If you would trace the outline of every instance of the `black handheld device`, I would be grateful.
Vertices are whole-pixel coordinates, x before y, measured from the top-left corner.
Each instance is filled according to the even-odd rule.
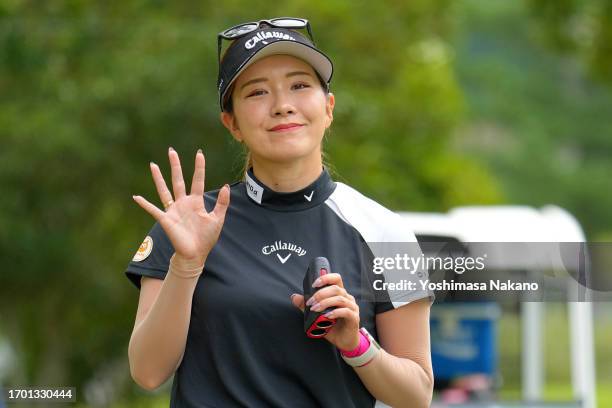
[[[304,330],[308,337],[313,338],[321,338],[325,336],[336,322],[336,319],[331,319],[324,316],[323,315],[335,309],[334,306],[318,312],[310,310],[310,306],[306,306],[304,312]],[[332,272],[331,271],[328,259],[324,257],[315,257],[311,261],[303,281],[303,287],[304,301],[306,302],[319,290],[327,286],[315,288],[312,287],[313,282],[319,277]]]

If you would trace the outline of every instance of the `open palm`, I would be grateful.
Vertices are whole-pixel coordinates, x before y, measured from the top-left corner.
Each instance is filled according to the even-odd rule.
[[[170,240],[175,250],[176,255],[187,261],[192,262],[197,265],[201,265],[218,240],[224,221],[230,198],[229,186],[225,185],[219,192],[218,198],[213,211],[207,213],[204,204],[205,159],[201,149],[197,152],[195,160],[195,168],[191,186],[191,193],[187,195],[178,153],[170,147],[168,154],[171,168],[172,185],[174,196],[174,200],[158,167],[154,162],[150,164],[152,176],[161,201],[166,208],[166,212],[161,210],[141,196],[134,196],[135,201],[158,221]]]

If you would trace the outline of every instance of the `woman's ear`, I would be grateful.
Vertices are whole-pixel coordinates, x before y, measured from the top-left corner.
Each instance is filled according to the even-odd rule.
[[[326,113],[327,119],[326,128],[327,128],[332,125],[333,119],[333,111],[335,104],[335,97],[333,93],[329,92],[326,97]]]
[[[238,142],[242,143],[242,137],[240,129],[236,118],[234,114],[223,111],[220,114],[220,119],[222,123],[226,128]]]

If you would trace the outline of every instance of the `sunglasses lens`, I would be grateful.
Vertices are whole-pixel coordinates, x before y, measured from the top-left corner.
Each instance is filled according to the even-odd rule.
[[[271,23],[276,24],[275,25],[287,28],[300,28],[305,27],[307,22],[303,19],[289,18],[277,18],[271,20],[270,19]]]
[[[239,25],[241,26],[231,28],[227,30],[223,33],[223,35],[230,38],[237,37],[254,30],[258,27],[258,23],[247,23],[249,24]]]

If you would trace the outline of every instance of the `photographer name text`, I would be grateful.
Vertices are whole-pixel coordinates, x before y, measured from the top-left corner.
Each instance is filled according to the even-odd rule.
[[[427,279],[414,281],[410,280],[403,280],[396,282],[386,282],[382,279],[378,279],[373,282],[373,289],[378,290],[394,291],[417,290],[444,291],[537,291],[540,285],[536,282],[514,282],[510,280],[490,280],[487,282],[455,282],[454,280],[437,282],[432,282]]]

